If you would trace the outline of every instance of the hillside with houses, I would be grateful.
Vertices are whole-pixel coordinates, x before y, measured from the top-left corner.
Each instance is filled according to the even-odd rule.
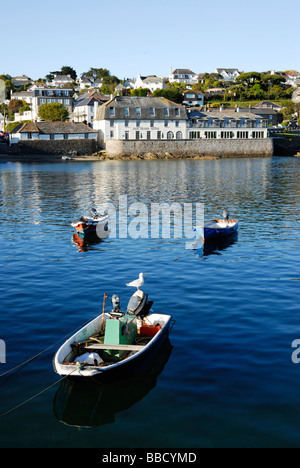
[[[97,140],[100,149],[106,149],[108,142],[112,140],[137,141],[188,140],[255,140],[268,138],[270,128],[296,129],[300,122],[300,73],[293,70],[282,72],[271,71],[260,73],[228,68],[216,68],[215,73],[196,73],[189,69],[171,69],[168,77],[152,75],[147,76],[139,75],[135,78],[120,79],[111,75],[107,69],[92,69],[78,77],[76,71],[70,67],[63,67],[60,71],[49,73],[46,77],[35,80],[25,75],[14,77],[7,75],[0,75],[0,79],[5,88],[0,108],[0,128],[2,132],[2,139],[6,138],[10,144],[16,145],[21,142],[33,140],[45,141],[80,140]],[[70,122],[67,127],[63,122]]]

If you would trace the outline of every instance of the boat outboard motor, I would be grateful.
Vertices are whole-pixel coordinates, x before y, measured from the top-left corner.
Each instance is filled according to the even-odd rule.
[[[230,218],[230,214],[229,214],[228,210],[225,209],[223,212],[223,217],[224,221],[225,221],[229,222]]]
[[[96,209],[94,208],[92,208],[91,211],[93,215],[93,219],[97,219],[99,216],[99,215]]]
[[[112,301],[113,309],[111,313],[110,311],[110,315],[114,318],[118,318],[123,316],[123,314],[121,310],[120,300],[118,295],[116,294],[115,293],[112,297]]]
[[[144,291],[138,290],[133,294],[128,304],[127,311],[128,314],[138,316],[142,318],[147,316],[148,315],[153,304],[153,302],[152,301],[148,301],[148,295],[143,292]]]

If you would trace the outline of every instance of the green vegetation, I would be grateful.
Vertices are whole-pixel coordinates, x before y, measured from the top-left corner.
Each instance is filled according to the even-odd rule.
[[[69,118],[69,111],[62,104],[58,103],[54,102],[56,103],[42,104],[39,108],[39,112],[38,110],[39,117],[43,120],[52,122],[57,121],[67,121]]]

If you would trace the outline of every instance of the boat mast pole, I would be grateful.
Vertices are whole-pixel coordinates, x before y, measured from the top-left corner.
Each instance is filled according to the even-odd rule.
[[[105,306],[106,298],[108,298],[107,294],[105,292],[104,296],[103,305],[102,319],[102,323],[101,330],[105,329],[104,328],[104,322],[105,310]]]

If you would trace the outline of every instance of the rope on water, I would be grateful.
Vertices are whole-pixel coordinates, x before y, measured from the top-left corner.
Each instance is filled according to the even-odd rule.
[[[25,367],[25,366],[39,357],[55,346],[63,340],[70,337],[74,332],[78,330],[79,329],[77,329],[72,332],[71,332],[58,340],[58,341],[39,353],[26,361],[3,373],[1,375],[0,373],[0,378],[20,368]],[[88,324],[89,322],[85,323]]]
[[[5,412],[1,414],[0,413],[0,418],[4,417],[18,409],[26,404],[30,402],[58,384],[60,383],[67,378],[74,372],[78,369],[76,369],[73,371],[67,376],[64,377],[53,384],[52,384],[46,388],[35,395],[16,406]]]

